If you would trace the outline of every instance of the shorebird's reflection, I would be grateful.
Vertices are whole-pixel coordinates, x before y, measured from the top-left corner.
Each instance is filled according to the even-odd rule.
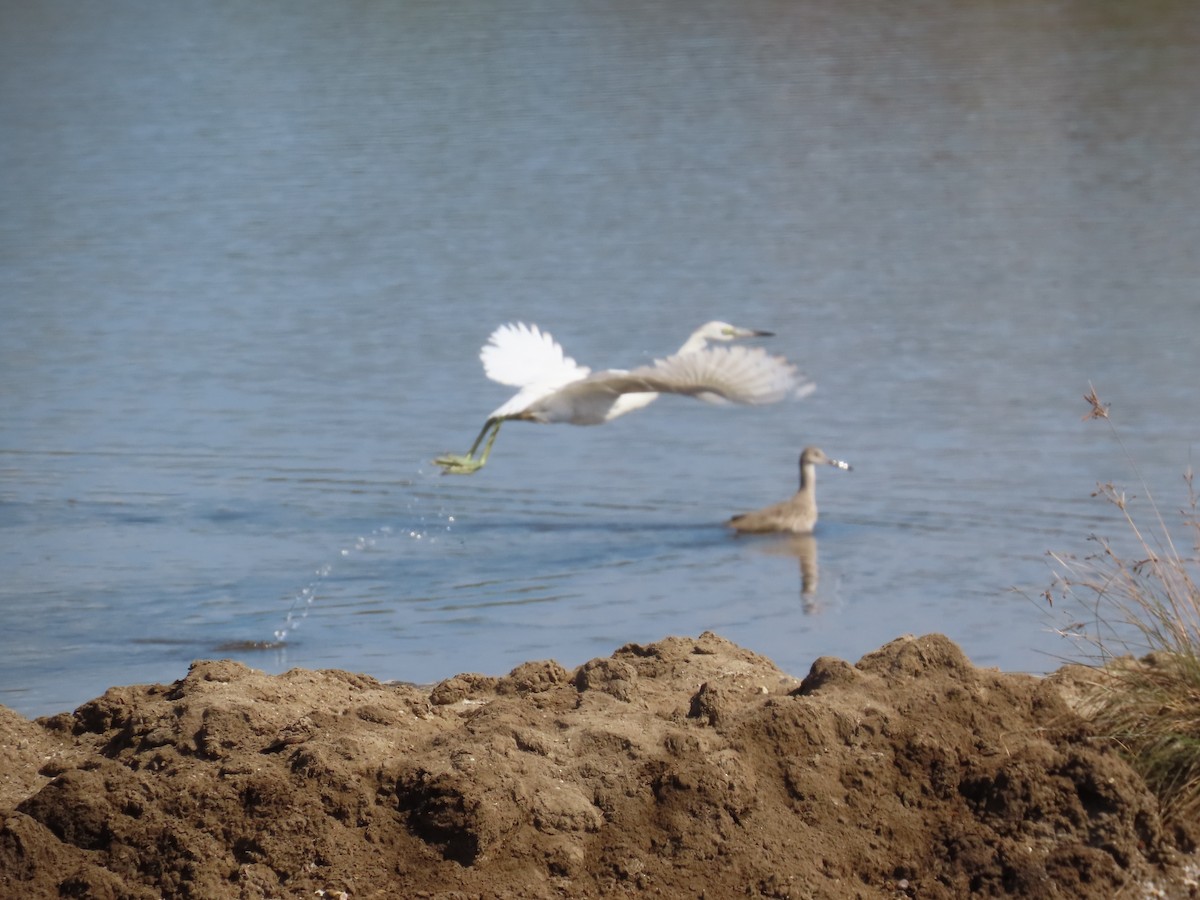
[[[793,555],[798,561],[801,578],[801,596],[804,613],[818,612],[819,607],[815,597],[819,578],[818,555],[816,539],[811,533],[784,537],[764,543],[763,552],[775,555]]]

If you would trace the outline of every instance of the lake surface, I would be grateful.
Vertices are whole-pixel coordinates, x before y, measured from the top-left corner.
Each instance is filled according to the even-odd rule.
[[[1147,517],[1143,479],[1173,523],[1200,437],[1200,6],[1179,2],[716,2],[316,3],[41,2],[0,11],[0,681],[0,702],[31,716],[70,709],[115,684],[173,681],[196,659],[230,655],[260,669],[340,668],[419,683],[551,657],[570,667],[626,644],[712,629],[801,676],[821,654],[854,659],[902,633],[945,632],[978,663],[1037,673],[1075,652],[1039,598],[1052,576],[1046,551],[1088,553],[1088,534],[1126,536],[1114,510],[1090,496],[1098,482],[1118,481]],[[585,365],[627,367],[664,355],[713,317],[777,333],[756,343],[794,359],[819,385],[810,399],[764,408],[719,408],[676,397],[600,428],[506,424],[487,467],[471,478],[439,476],[431,457],[464,450],[508,390],[485,380],[476,354],[494,326],[513,319],[539,323]],[[791,494],[806,443],[855,465],[819,473],[822,518],[813,541],[733,538],[722,521]],[[1105,422],[1082,422],[1089,382],[1110,405],[1123,447]]]

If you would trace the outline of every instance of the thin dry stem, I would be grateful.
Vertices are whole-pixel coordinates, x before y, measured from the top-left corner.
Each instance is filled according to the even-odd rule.
[[[1165,813],[1182,818],[1200,817],[1200,592],[1194,572],[1200,552],[1200,520],[1191,467],[1186,470],[1187,506],[1180,511],[1184,525],[1193,531],[1193,556],[1181,555],[1151,494],[1094,387],[1089,384],[1087,420],[1105,419],[1141,484],[1156,527],[1147,533],[1134,518],[1132,498],[1110,483],[1098,485],[1094,494],[1114,506],[1141,551],[1134,560],[1122,555],[1104,538],[1090,536],[1100,550],[1082,559],[1050,552],[1056,567],[1055,581],[1043,595],[1052,607],[1055,598],[1076,600],[1089,614],[1090,622],[1073,622],[1057,631],[1088,646],[1098,674],[1091,715],[1102,731],[1120,746],[1160,799]],[[1130,654],[1147,654],[1135,661]]]
[[[1090,410],[1082,417],[1084,421],[1095,418],[1101,418],[1106,419],[1109,417],[1108,406],[1101,404],[1094,386],[1089,382],[1089,393],[1084,396],[1085,401],[1090,404]]]

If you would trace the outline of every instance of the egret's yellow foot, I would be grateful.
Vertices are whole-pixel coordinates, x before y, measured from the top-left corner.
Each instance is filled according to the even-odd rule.
[[[436,458],[432,461],[442,468],[443,474],[473,474],[484,465],[485,459],[476,459],[469,455],[456,455],[448,454]]]
[[[473,474],[485,464],[498,434],[502,420],[496,419],[489,419],[481,430],[467,455],[458,455],[448,454],[435,458],[434,463],[443,468],[443,474]],[[476,458],[475,453],[487,435],[487,441],[480,456]]]

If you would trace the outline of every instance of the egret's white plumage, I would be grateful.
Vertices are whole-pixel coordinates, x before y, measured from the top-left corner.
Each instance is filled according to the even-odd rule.
[[[538,382],[565,383],[590,375],[590,369],[577,364],[549,334],[541,331],[538,326],[516,323],[499,326],[490,336],[479,353],[486,376],[497,383],[522,388]]]
[[[726,342],[744,338],[773,336],[773,332],[742,328],[717,319],[706,323],[694,331],[675,354],[680,355],[705,349],[713,342]],[[658,398],[659,392],[635,392],[621,395],[613,406],[610,419],[647,406]]]
[[[600,424],[652,403],[662,392],[684,395],[715,403],[765,404],[810,393],[814,385],[799,376],[795,367],[782,357],[770,356],[760,348],[709,348],[708,342],[770,333],[732,327],[724,322],[709,322],[693,333],[678,354],[632,370],[605,370],[595,373],[566,356],[560,345],[535,325],[505,324],[494,331],[479,354],[488,378],[520,390],[491,414],[467,455],[445,455],[434,460],[447,473],[469,474],[483,467],[503,421],[513,419],[543,423]],[[490,435],[478,460],[473,455],[490,431]]]
[[[632,393],[668,393],[693,396],[711,403],[737,403],[755,405],[777,402],[797,390],[796,368],[781,357],[770,356],[760,348],[731,347],[706,349],[672,356],[632,370],[604,370],[564,384],[537,383],[521,390],[517,395],[492,413],[490,419],[515,418],[542,423],[566,423],[578,425],[602,424],[628,411],[618,407],[619,399]]]

